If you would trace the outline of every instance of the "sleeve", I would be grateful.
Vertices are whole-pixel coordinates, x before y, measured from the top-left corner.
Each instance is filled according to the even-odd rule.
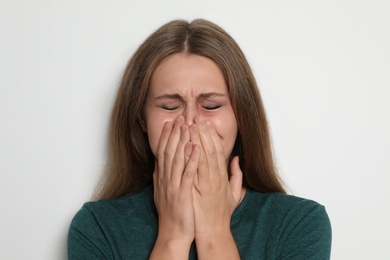
[[[290,223],[289,227],[286,231],[286,237],[282,246],[280,259],[300,259],[323,260],[329,260],[330,258],[332,233],[330,221],[325,209],[322,205],[316,203],[304,208],[304,211],[300,207],[299,212],[295,211],[293,220]]]
[[[110,247],[105,235],[100,226],[95,216],[85,205],[75,216],[71,222],[68,234],[67,247],[68,260],[79,259],[113,259]]]

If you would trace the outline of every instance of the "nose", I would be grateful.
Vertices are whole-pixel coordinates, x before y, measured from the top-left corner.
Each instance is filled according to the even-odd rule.
[[[185,122],[188,126],[193,124],[195,116],[197,115],[196,107],[193,105],[187,105],[183,111],[183,114],[182,114],[185,120]]]

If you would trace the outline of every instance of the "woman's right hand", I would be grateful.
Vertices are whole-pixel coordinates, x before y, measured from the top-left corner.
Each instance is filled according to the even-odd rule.
[[[185,125],[183,116],[178,116],[174,123],[170,122],[166,122],[163,128],[158,147],[157,156],[153,177],[154,187],[154,199],[158,214],[158,234],[156,242],[151,255],[151,259],[188,259],[189,250],[195,236],[195,225],[192,195],[192,188],[194,179],[198,166],[200,155],[200,147],[191,143],[190,138],[189,127]]]

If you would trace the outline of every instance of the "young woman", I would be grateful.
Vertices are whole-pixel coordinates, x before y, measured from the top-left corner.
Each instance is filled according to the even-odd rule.
[[[234,40],[222,29],[209,21],[197,19],[189,23],[185,21],[173,21],[164,25],[146,39],[131,59],[125,71],[112,115],[110,143],[110,156],[107,170],[96,195],[96,201],[85,204],[72,220],[68,237],[68,259],[330,259],[331,227],[324,207],[313,201],[287,195],[275,169],[267,121],[260,95],[253,75],[244,55]]]

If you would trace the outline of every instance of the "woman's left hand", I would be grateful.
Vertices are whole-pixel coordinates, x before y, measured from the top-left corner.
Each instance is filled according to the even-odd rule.
[[[202,149],[197,173],[195,177],[193,189],[193,198],[195,221],[195,239],[197,246],[200,259],[202,255],[209,257],[214,254],[206,249],[211,248],[218,248],[227,253],[226,247],[226,243],[233,242],[235,251],[238,254],[230,229],[230,222],[233,212],[240,202],[242,195],[242,174],[237,155],[232,161],[230,165],[231,176],[229,181],[227,167],[227,162],[221,140],[211,121],[205,119],[201,116],[196,116],[195,123],[190,126],[191,141],[195,144],[198,143]],[[221,255],[216,252],[219,257]],[[230,251],[230,257],[232,256]]]

